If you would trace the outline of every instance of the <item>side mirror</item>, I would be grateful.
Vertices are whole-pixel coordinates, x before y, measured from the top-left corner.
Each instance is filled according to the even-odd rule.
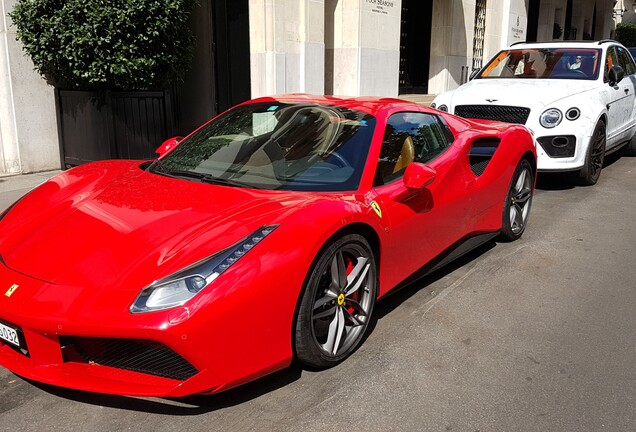
[[[436,171],[428,165],[416,162],[412,162],[406,167],[403,179],[404,186],[410,189],[421,189],[431,184],[435,179],[436,175]]]
[[[617,65],[614,65],[610,70],[608,74],[608,77],[610,86],[613,86],[621,81],[624,77],[624,71],[622,67]]]
[[[173,148],[176,147],[183,138],[182,136],[176,136],[178,137],[174,137],[170,138],[162,143],[155,151],[158,155],[160,157],[162,156]]]

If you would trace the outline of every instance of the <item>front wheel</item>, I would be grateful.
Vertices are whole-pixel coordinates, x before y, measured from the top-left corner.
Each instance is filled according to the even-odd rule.
[[[604,161],[606,142],[606,130],[604,122],[599,122],[596,126],[591,138],[586,155],[585,164],[579,173],[578,179],[580,185],[589,186],[596,184],[600,176]]]
[[[295,343],[296,359],[310,367],[323,368],[334,366],[350,355],[359,345],[368,326],[377,294],[377,273],[374,254],[365,238],[357,234],[350,234],[336,240],[323,250],[310,271],[301,300],[295,325]]]
[[[518,165],[514,172],[504,206],[502,218],[502,228],[499,235],[499,240],[506,241],[514,241],[521,237],[527,225],[534,189],[534,172],[529,162],[524,158]]]

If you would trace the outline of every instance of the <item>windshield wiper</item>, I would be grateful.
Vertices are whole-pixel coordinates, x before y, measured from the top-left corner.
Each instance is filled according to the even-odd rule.
[[[238,181],[214,176],[210,174],[184,170],[165,170],[162,166],[163,173],[168,176],[176,178],[189,179],[197,180],[204,183],[247,188],[254,188],[259,189],[259,187],[253,185]]]
[[[249,188],[262,189],[262,188],[254,185],[242,182],[235,180],[212,176],[213,175],[207,175],[203,177],[202,176],[201,181],[206,183],[215,184],[238,187]]]
[[[148,168],[148,170],[152,169],[151,173],[152,172],[160,174],[166,174],[167,170],[164,166],[160,159],[155,159],[152,163]]]

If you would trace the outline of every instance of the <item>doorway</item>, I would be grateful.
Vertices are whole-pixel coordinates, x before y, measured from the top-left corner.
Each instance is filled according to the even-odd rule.
[[[184,82],[176,85],[174,91],[176,128],[179,135],[185,135],[219,113],[239,103],[251,98],[249,27],[249,17],[248,0],[214,0],[199,2],[192,15],[191,25],[196,37],[195,49],[192,66],[184,78]]]
[[[539,13],[541,0],[529,0],[528,7],[528,17],[526,39],[527,42],[537,42],[538,31]]]
[[[214,26],[216,69],[217,95],[218,111],[221,112],[239,103],[251,99],[250,58],[249,17],[249,0],[216,0],[214,10]]]
[[[428,89],[432,16],[433,0],[402,0],[401,23],[399,78],[399,94],[428,94]]]

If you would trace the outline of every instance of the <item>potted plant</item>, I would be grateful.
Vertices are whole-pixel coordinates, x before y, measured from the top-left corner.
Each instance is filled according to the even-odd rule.
[[[174,127],[168,90],[176,82],[182,79],[190,64],[193,54],[194,37],[188,21],[196,0],[128,0],[120,1],[88,0],[18,0],[10,16],[17,30],[17,37],[39,73],[57,89],[59,126],[63,165],[73,165],[93,160],[117,157],[150,157],[157,144],[173,132]]]

